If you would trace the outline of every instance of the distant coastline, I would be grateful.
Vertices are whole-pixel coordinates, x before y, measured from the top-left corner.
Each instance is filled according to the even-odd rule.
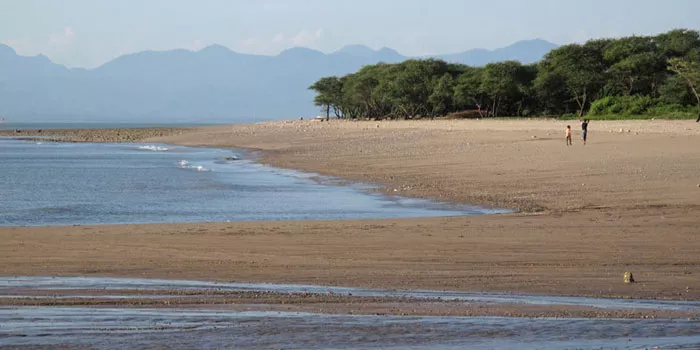
[[[216,123],[138,123],[122,122],[118,123],[102,122],[15,122],[6,120],[0,123],[0,130],[35,130],[40,129],[44,130],[69,129],[73,130],[84,129],[106,129],[129,128],[149,128],[196,127],[205,126],[226,125],[223,123],[220,124]]]

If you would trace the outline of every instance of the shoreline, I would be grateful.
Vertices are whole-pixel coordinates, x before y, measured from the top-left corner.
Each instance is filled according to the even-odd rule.
[[[344,157],[356,157],[355,163],[366,164],[382,149],[382,142],[401,141],[403,146],[416,147],[403,139],[419,133],[421,137],[446,136],[463,132],[468,137],[486,132],[486,143],[500,143],[492,137],[488,137],[488,133],[504,134],[507,142],[533,143],[544,142],[552,143],[563,126],[573,122],[553,119],[530,120],[485,119],[481,120],[430,120],[350,121],[338,120],[327,122],[299,121],[295,120],[264,122],[253,124],[237,124],[220,127],[203,127],[186,134],[147,138],[142,142],[161,142],[184,146],[194,146],[244,149],[256,154],[257,162],[279,168],[296,170],[352,181],[380,186],[385,193],[444,202],[513,210],[519,212],[536,214],[594,209],[600,209],[600,205],[551,203],[554,198],[549,194],[545,200],[534,200],[527,197],[537,197],[531,193],[513,198],[507,194],[499,193],[494,195],[475,186],[466,189],[460,188],[450,193],[443,188],[446,184],[422,183],[427,174],[419,174],[406,179],[399,178],[400,174],[377,174],[342,165]],[[600,121],[595,123],[605,125],[601,130],[592,130],[589,135],[596,136],[628,138],[636,136],[661,137],[670,135],[674,138],[700,136],[700,129],[688,121],[646,120]],[[327,163],[336,158],[320,149],[323,142],[345,141],[342,145],[354,149],[337,155],[342,159],[329,167]],[[350,143],[362,138],[381,143],[372,145],[365,150]],[[464,150],[465,146],[463,141],[459,146],[446,150],[451,152]],[[479,142],[466,142],[466,146],[481,146]],[[292,142],[284,142],[277,138],[291,137]],[[577,147],[580,131],[574,131]],[[503,180],[488,178],[489,182],[503,182]],[[390,166],[395,167],[403,165],[393,161]],[[328,131],[332,132],[331,138],[323,134]],[[323,159],[307,159],[322,155]],[[496,176],[504,175],[500,168]],[[369,157],[356,156],[363,152]],[[332,136],[340,136],[341,140],[336,140]]]
[[[308,173],[298,169],[278,168],[260,161],[263,156],[261,151],[242,148],[233,148],[210,146],[183,146],[171,143],[132,141],[132,136],[128,131],[112,129],[108,130],[94,129],[67,130],[56,129],[58,134],[80,135],[74,139],[64,140],[59,136],[48,136],[48,138],[26,135],[22,137],[12,137],[13,140],[29,142],[40,141],[51,143],[92,143],[96,145],[103,142],[95,142],[92,133],[97,132],[100,138],[105,134],[111,134],[104,143],[123,144],[150,150],[157,147],[159,151],[170,151],[180,149],[196,150],[197,148],[230,152],[234,156],[225,158],[263,166],[263,172],[271,172],[282,176],[295,178],[323,186],[346,188],[382,201],[384,206],[394,206],[404,208],[408,210],[415,209],[424,210],[422,214],[413,213],[409,215],[383,214],[373,214],[336,218],[324,216],[308,219],[285,219],[285,221],[301,221],[316,222],[332,220],[373,220],[411,218],[450,217],[461,216],[510,214],[515,212],[507,209],[481,207],[475,205],[446,202],[439,202],[435,200],[409,197],[387,191],[380,186],[359,181],[351,181],[339,177],[322,175],[315,173]],[[270,218],[263,218],[240,220],[232,218],[230,220],[192,221],[151,221],[135,222],[105,221],[81,222],[57,224],[0,224],[0,228],[63,227],[134,225],[206,223],[211,222],[240,222],[251,223],[271,221],[276,221]],[[151,131],[144,131],[143,134],[149,134]],[[224,157],[210,158],[220,160]]]
[[[695,165],[687,159],[698,155],[699,133],[689,122],[663,121],[624,122],[623,132],[614,130],[623,122],[595,122],[589,146],[568,149],[558,143],[560,125],[571,121],[484,121],[449,121],[333,122],[289,121],[193,128],[124,142],[159,142],[179,145],[245,149],[261,153],[260,161],[264,164],[382,186],[388,194],[450,202],[520,209],[522,213],[443,218],[356,220],[337,222],[279,222],[61,227],[44,227],[35,232],[19,228],[0,228],[0,249],[22,251],[2,260],[1,274],[34,275],[47,270],[56,275],[144,276],[174,278],[228,279],[216,266],[235,273],[231,278],[253,282],[303,282],[346,286],[427,288],[564,295],[687,300],[700,299],[700,283],[693,278],[694,267],[700,265],[695,253],[700,246],[692,240],[700,211],[700,189],[696,187]],[[129,230],[128,239],[148,245],[132,254],[139,260],[123,268],[116,253],[132,245],[114,239]],[[47,256],[61,264],[54,267],[33,263],[33,257]],[[622,274],[629,269],[640,282],[631,286],[622,284]],[[177,242],[147,242],[140,236],[173,236]],[[70,256],[91,247],[103,255],[89,254],[78,261]],[[221,237],[229,238],[213,251],[221,258],[207,259],[206,249],[212,249]],[[58,236],[66,254],[46,246],[48,241],[58,243],[53,236]],[[152,249],[168,251],[170,256],[147,259]],[[23,244],[42,243],[39,249],[21,248]],[[560,157],[563,149],[572,153],[572,160]],[[99,237],[88,237],[87,232],[99,232]],[[480,174],[467,168],[478,165]],[[225,246],[232,256],[221,255]],[[563,159],[564,166],[551,165]],[[361,250],[385,253],[371,255]],[[304,252],[313,246],[318,252]],[[281,245],[267,251],[270,244]]]
[[[172,136],[194,131],[200,127],[149,127],[139,128],[136,127],[132,128],[83,129],[23,129],[18,132],[14,130],[0,130],[0,136],[7,137],[12,137],[30,140],[41,140],[49,142],[61,142],[126,143],[131,142],[135,143],[148,138]]]

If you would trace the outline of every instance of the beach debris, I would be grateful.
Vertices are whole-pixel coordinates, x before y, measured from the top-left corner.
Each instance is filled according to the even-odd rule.
[[[633,276],[631,272],[625,272],[624,275],[624,283],[627,284],[635,283],[634,277]]]

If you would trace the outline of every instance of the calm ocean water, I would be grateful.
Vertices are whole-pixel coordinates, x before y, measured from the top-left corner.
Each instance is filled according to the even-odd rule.
[[[0,138],[0,226],[72,225],[81,224],[254,221],[263,220],[296,220],[417,217],[467,215],[499,212],[476,207],[451,207],[427,201],[370,194],[358,186],[343,186],[316,183],[311,175],[264,166],[247,159],[234,160],[242,154],[229,150],[172,146],[160,144],[98,144],[41,142]]]

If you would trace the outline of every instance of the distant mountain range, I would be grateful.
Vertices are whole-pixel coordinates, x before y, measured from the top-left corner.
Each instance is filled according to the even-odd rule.
[[[254,55],[237,53],[223,46],[213,45],[196,52],[186,50],[148,51],[121,56],[95,69],[70,69],[52,62],[45,56],[19,56],[8,46],[0,45],[0,116],[11,122],[81,122],[176,123],[225,123],[248,122],[269,119],[284,119],[313,116],[320,112],[312,103],[314,94],[306,88],[323,76],[350,74],[367,64],[400,62],[409,58],[389,48],[375,50],[362,45],[351,45],[329,54],[305,48],[291,48],[275,56]],[[537,39],[519,42],[507,47],[490,51],[478,49],[455,54],[433,56],[451,62],[479,66],[495,61],[516,60],[526,63],[536,62],[558,45]]]

